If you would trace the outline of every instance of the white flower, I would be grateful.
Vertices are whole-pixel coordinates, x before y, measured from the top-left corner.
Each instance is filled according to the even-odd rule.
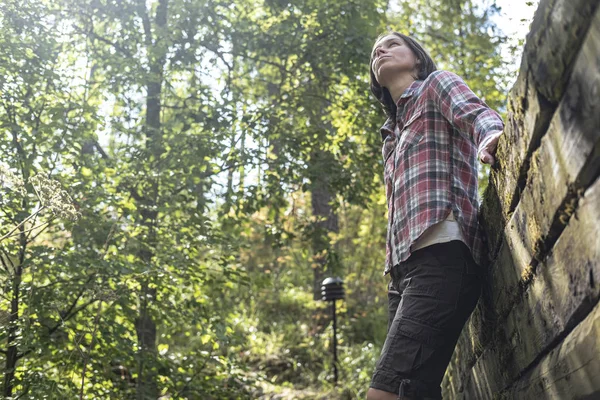
[[[9,189],[17,194],[21,196],[25,196],[26,192],[25,185],[23,179],[19,176],[11,171],[7,165],[0,163],[0,186]]]
[[[67,192],[63,189],[58,181],[50,179],[39,174],[30,178],[29,181],[33,186],[42,205],[49,209],[56,216],[74,221],[78,219],[79,214],[73,203],[72,199]]]

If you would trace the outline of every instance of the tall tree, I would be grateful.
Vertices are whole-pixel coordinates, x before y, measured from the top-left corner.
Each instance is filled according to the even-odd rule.
[[[4,360],[3,381],[3,396],[11,399],[17,389],[22,394],[30,390],[34,376],[41,367],[38,357],[43,347],[41,341],[53,340],[63,332],[64,324],[96,301],[90,294],[91,288],[78,279],[86,274],[78,274],[73,263],[67,262],[60,268],[51,268],[58,247],[67,239],[60,233],[72,225],[67,220],[76,218],[76,213],[68,193],[63,190],[59,181],[68,182],[67,173],[60,172],[76,161],[84,141],[82,118],[86,111],[77,100],[81,93],[79,86],[68,79],[69,62],[63,58],[65,47],[51,5],[44,3],[17,4],[9,2],[1,4],[0,21],[0,44],[5,50],[0,57],[1,92],[0,123],[5,133],[0,139],[4,187],[7,177],[14,177],[12,190],[2,193],[0,200],[0,219],[3,231],[0,235],[0,273],[3,279],[1,305],[5,318],[0,335]],[[39,295],[45,291],[49,280],[54,280],[55,288],[62,291],[54,298],[61,301],[52,304],[39,302]],[[65,271],[72,274],[73,281],[60,280],[58,276]]]
[[[96,342],[108,343],[113,352],[98,353],[90,362],[111,364],[127,372],[126,379],[130,384],[117,389],[129,394],[134,384],[136,398],[156,398],[166,393],[193,393],[208,389],[210,381],[199,377],[211,375],[211,360],[228,357],[228,348],[219,344],[228,340],[232,333],[221,334],[228,317],[224,310],[222,318],[212,318],[222,308],[215,306],[208,311],[203,304],[209,292],[223,293],[217,286],[234,281],[237,265],[210,248],[221,244],[221,240],[210,228],[212,217],[207,207],[212,200],[210,190],[214,177],[229,166],[213,155],[223,153],[225,133],[220,115],[228,100],[214,98],[212,90],[206,83],[204,63],[211,62],[210,49],[205,48],[209,11],[216,3],[190,3],[182,0],[148,2],[134,0],[125,2],[62,2],[62,11],[86,49],[85,56],[93,66],[95,91],[106,100],[102,106],[106,113],[105,137],[109,143],[106,165],[113,175],[107,184],[115,202],[111,204],[120,220],[113,238],[118,244],[110,247],[108,261],[117,268],[111,283],[115,306],[105,311],[122,324],[114,321],[97,332]],[[123,330],[126,343],[110,344],[110,337]],[[184,341],[192,333],[195,340]],[[178,306],[182,303],[188,304],[185,310]],[[186,361],[194,354],[194,362]]]
[[[257,143],[267,143],[263,161],[266,166],[262,199],[271,206],[275,227],[282,227],[280,210],[287,206],[286,195],[302,185],[311,192],[313,221],[306,231],[313,253],[313,285],[315,298],[320,298],[320,285],[326,269],[335,274],[336,256],[329,237],[337,231],[337,217],[335,211],[338,194],[352,193],[348,198],[359,199],[360,188],[371,185],[360,177],[365,173],[361,165],[340,160],[339,146],[353,146],[336,133],[330,112],[338,103],[338,98],[344,89],[339,83],[364,73],[363,58],[367,57],[372,38],[376,36],[377,30],[369,21],[380,17],[383,4],[379,2],[367,3],[333,3],[323,4],[311,1],[289,4],[268,1],[259,13],[255,2],[248,1],[246,5],[234,9],[232,18],[239,30],[230,35],[232,46],[231,56],[240,59],[236,64],[248,74],[240,77],[253,103],[262,105],[257,117],[267,121],[249,132]]]

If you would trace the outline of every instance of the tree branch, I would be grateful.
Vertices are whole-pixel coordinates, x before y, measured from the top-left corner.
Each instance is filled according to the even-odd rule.
[[[94,339],[98,326],[102,309],[102,302],[100,302],[96,316],[94,322],[94,327],[87,354],[84,357],[84,361],[81,378],[80,400],[83,400],[84,390],[85,375],[90,355],[93,347]]]
[[[37,233],[37,234],[32,237],[28,236],[27,244],[32,242],[44,232],[50,225],[49,221],[45,227],[38,232]]]
[[[186,383],[175,395],[174,398],[178,398],[184,391],[184,390],[188,388],[191,383],[204,369],[206,365],[208,360],[211,359],[212,355],[212,349],[208,357],[206,357],[202,365]]]
[[[8,237],[9,237],[24,224],[29,220],[34,217],[46,208],[46,206],[42,206],[40,209],[29,216],[24,220],[16,226],[8,233],[0,238],[0,242]]]
[[[117,43],[113,42],[106,38],[96,33],[92,26],[88,32],[87,32],[80,28],[81,27],[74,26],[75,31],[79,33],[84,35],[88,35],[92,40],[95,39],[100,41],[111,46],[117,51],[123,55],[128,58],[134,58],[132,54],[128,50]]]
[[[36,290],[42,290],[50,287],[57,284],[62,283],[71,283],[75,280],[73,279],[58,279],[45,285],[35,287]]]
[[[73,308],[80,298],[82,293],[80,292],[76,300],[69,308],[68,313],[65,317],[61,317],[61,321],[54,326],[48,330],[48,336],[52,335],[66,322],[74,316],[79,312],[95,302],[102,299],[94,298],[87,302],[76,308]],[[17,355],[17,360],[18,360],[26,356],[33,351],[33,349],[29,349]]]
[[[0,240],[2,240],[9,237],[14,236],[18,234],[22,234],[27,232],[31,232],[36,229],[45,225],[49,225],[50,221],[46,221],[48,222],[45,222],[36,226],[26,229],[23,230],[16,234],[11,235],[0,238]],[[30,243],[31,241],[32,240],[27,240],[27,243]],[[28,239],[28,238],[29,237],[25,238]]]
[[[105,151],[103,149],[98,142],[99,141],[94,140],[94,144],[98,152],[99,152],[103,159],[108,159],[109,157]]]
[[[48,334],[51,335],[61,326],[73,316],[82,309],[93,303],[98,299],[93,299],[86,303],[82,306],[76,309],[75,308],[81,297],[85,293],[87,284],[95,277],[95,273],[89,276],[89,277],[78,294],[75,299],[66,311],[60,312],[59,313],[60,320],[54,327],[50,328]]]
[[[151,25],[149,17],[147,13],[145,0],[138,0],[138,9],[139,15],[142,20],[145,38],[145,44],[148,46],[152,45],[153,41],[152,38]]]
[[[0,246],[0,249],[10,264],[13,269],[13,271],[15,270],[15,266],[9,255],[5,249],[3,248],[5,247]],[[2,263],[5,267],[8,273],[10,274],[10,272],[4,261],[4,258],[2,258]]]
[[[7,273],[8,274],[10,275],[10,270],[9,270],[7,265],[4,259],[4,256],[0,255],[0,260],[2,265],[4,269]]]

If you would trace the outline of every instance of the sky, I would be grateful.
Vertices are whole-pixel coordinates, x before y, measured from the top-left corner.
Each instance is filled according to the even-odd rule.
[[[516,44],[519,39],[524,39],[529,31],[529,27],[540,0],[529,1],[521,0],[496,0],[496,4],[502,9],[499,15],[495,15],[491,18],[496,24],[512,41],[503,47],[502,52],[502,56],[507,60],[511,59],[509,48],[511,44]],[[521,60],[521,54],[513,61],[513,70],[517,71]],[[487,2],[480,0],[475,0],[483,4]]]
[[[501,8],[501,12],[497,15],[493,15],[491,19],[502,31],[506,35],[511,39],[502,49],[501,53],[504,59],[512,64],[512,70],[516,72],[519,68],[521,57],[520,52],[515,59],[510,53],[509,48],[513,45],[517,44],[520,39],[524,39],[529,31],[529,27],[540,0],[495,0],[496,5]],[[495,1],[493,0],[473,0],[473,4],[483,7],[487,7]],[[391,0],[389,6],[392,11],[400,9],[397,5],[401,2],[409,2],[412,0]],[[508,87],[512,86],[513,80]],[[517,75],[515,72],[515,81]]]
[[[520,37],[525,37],[529,29],[529,24],[538,5],[539,1],[511,0],[496,0],[496,4],[501,8],[501,12],[499,16],[494,16],[494,21],[503,29],[506,34],[511,35],[517,34]]]

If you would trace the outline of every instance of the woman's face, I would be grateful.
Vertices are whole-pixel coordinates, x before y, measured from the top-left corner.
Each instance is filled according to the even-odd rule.
[[[416,76],[417,58],[410,48],[406,45],[403,39],[392,33],[381,38],[375,43],[371,57],[371,67],[375,77],[380,86],[387,87],[388,83],[398,78],[398,74],[408,74],[412,76]]]

